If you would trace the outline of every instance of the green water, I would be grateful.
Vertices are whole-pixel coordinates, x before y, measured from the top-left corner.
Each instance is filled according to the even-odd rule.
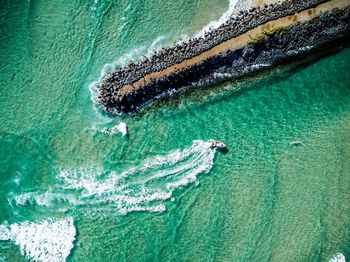
[[[92,101],[90,90],[103,72],[107,72],[131,59],[137,59],[155,49],[194,34],[211,21],[220,17],[228,7],[228,2],[208,0],[182,1],[141,0],[101,1],[6,1],[1,4],[0,25],[0,84],[0,153],[0,224],[73,217],[77,235],[69,261],[327,261],[338,252],[350,257],[350,73],[350,48],[294,70],[282,70],[247,83],[231,83],[207,90],[204,94],[194,92],[178,97],[173,101],[162,101],[138,116],[109,118],[101,113]],[[162,212],[124,212],[129,203],[112,200],[120,191],[103,191],[102,186],[115,185],[108,180],[123,172],[128,176],[121,181],[132,193],[121,190],[123,196],[141,198],[144,187],[152,193],[163,192],[172,195],[141,203],[138,208],[164,207]],[[0,261],[26,261],[18,246],[10,241],[0,241]],[[229,152],[224,154],[208,149],[202,141],[197,148],[194,140],[204,141],[211,138],[219,139],[228,145]],[[109,130],[122,120],[127,124],[129,135],[102,133],[104,127]],[[199,175],[185,186],[170,190],[170,185],[194,173]],[[78,178],[70,187],[58,179],[62,174]],[[102,195],[83,196],[89,183],[94,185],[90,190],[102,190]],[[233,91],[239,87],[249,89],[239,95]],[[166,175],[145,183],[145,179],[161,174]],[[300,146],[292,146],[291,141],[302,141]],[[159,166],[151,166],[160,161],[165,162]]]

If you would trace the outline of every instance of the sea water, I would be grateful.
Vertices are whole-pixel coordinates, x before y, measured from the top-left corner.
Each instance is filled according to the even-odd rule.
[[[183,261],[343,261],[349,258],[350,190],[350,48],[296,67],[282,68],[243,82],[232,82],[175,96],[172,100],[163,100],[149,106],[137,116],[110,117],[102,113],[94,98],[96,84],[103,75],[135,59],[150,55],[155,50],[198,34],[225,19],[235,2],[206,0],[122,1],[7,1],[1,7],[0,134],[0,261],[64,261]],[[216,139],[227,143],[228,151],[225,155],[211,148],[208,139]],[[124,137],[118,128],[124,122],[128,132]]]

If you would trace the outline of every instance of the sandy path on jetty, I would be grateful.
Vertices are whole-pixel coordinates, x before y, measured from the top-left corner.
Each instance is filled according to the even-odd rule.
[[[170,75],[176,71],[180,71],[192,66],[204,60],[224,52],[241,48],[251,42],[254,37],[261,35],[265,30],[269,30],[275,27],[287,27],[295,24],[299,22],[305,22],[320,15],[322,13],[337,8],[343,8],[350,5],[349,0],[331,0],[315,7],[298,12],[293,15],[282,17],[262,24],[238,36],[221,43],[198,55],[171,66],[161,71],[148,74],[134,83],[123,86],[118,92],[119,95],[125,95],[132,91],[137,89],[157,78],[166,77]]]

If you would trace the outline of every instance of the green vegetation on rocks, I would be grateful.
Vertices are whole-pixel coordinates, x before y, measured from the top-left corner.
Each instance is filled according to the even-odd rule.
[[[252,45],[258,43],[262,41],[267,37],[281,32],[282,31],[287,30],[290,28],[287,26],[275,26],[270,29],[264,29],[262,32],[251,38],[251,40],[248,44],[248,45]]]

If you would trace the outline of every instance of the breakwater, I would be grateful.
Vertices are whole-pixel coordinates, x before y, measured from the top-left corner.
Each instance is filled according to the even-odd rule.
[[[98,101],[106,112],[111,114],[120,113],[128,113],[136,110],[141,106],[157,98],[189,86],[201,86],[224,80],[236,78],[303,56],[307,53],[317,52],[332,44],[349,36],[350,32],[350,9],[348,0],[333,0],[329,1],[319,0],[306,1],[301,3],[294,0],[287,1],[243,11],[237,17],[232,17],[216,29],[206,33],[203,37],[196,38],[169,48],[165,48],[155,53],[150,57],[137,62],[133,62],[104,78],[99,85]]]

